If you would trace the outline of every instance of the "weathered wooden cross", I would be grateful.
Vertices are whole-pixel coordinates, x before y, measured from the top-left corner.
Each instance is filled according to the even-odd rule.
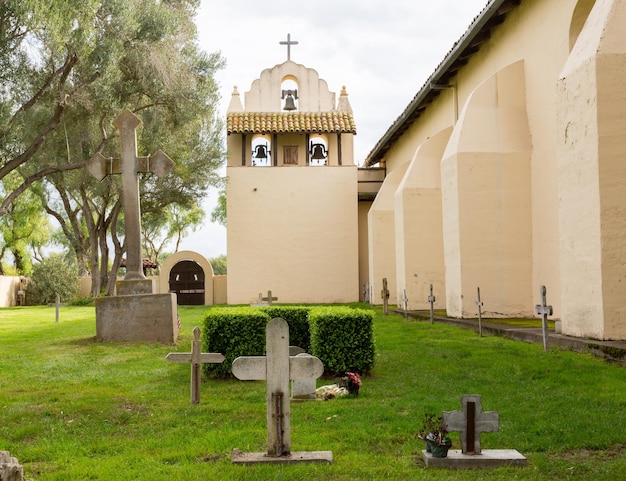
[[[477,305],[478,309],[478,316],[479,334],[482,338],[482,306],[484,305],[482,301],[481,300],[480,291],[480,287],[477,287],[477,301],[474,303]]]
[[[191,404],[197,404],[200,402],[200,393],[201,377],[200,368],[202,363],[222,363],[225,357],[220,353],[202,353],[202,343],[200,339],[200,328],[196,326],[193,330],[193,334],[194,338],[192,342],[192,349],[190,353],[169,353],[166,357],[170,362],[183,363],[191,363]]]
[[[125,237],[127,249],[126,280],[142,280],[146,278],[143,272],[141,239],[140,208],[138,177],[138,172],[151,172],[161,177],[168,173],[175,164],[163,151],[159,150],[152,156],[144,157],[137,157],[137,148],[136,129],[141,124],[141,120],[127,108],[112,123],[120,131],[121,159],[105,158],[99,151],[89,161],[86,168],[96,179],[101,180],[111,174],[122,174]]]
[[[383,311],[384,315],[388,315],[388,305],[390,294],[388,287],[387,280],[387,278],[383,278],[382,283],[383,287],[381,291],[381,297],[383,300]]]
[[[542,320],[542,325],[543,341],[544,351],[548,351],[548,324],[547,317],[553,314],[553,309],[551,305],[547,305],[546,294],[546,287],[542,285],[540,288],[542,303],[535,306],[535,310],[536,314],[541,316]]]
[[[462,411],[444,411],[442,418],[443,423],[449,432],[461,431],[460,437],[463,454],[481,454],[480,434],[483,432],[496,432],[499,427],[499,415],[497,411],[482,412],[481,395],[471,394],[473,395],[463,395],[461,399],[462,407]]]
[[[264,457],[277,458],[283,456],[289,456],[291,452],[290,439],[290,408],[289,383],[290,379],[315,379],[321,376],[324,370],[322,362],[315,356],[299,356],[293,357],[289,355],[289,328],[287,322],[280,318],[274,318],[267,324],[266,333],[266,356],[245,356],[239,357],[232,362],[232,374],[240,380],[266,380],[267,424],[267,452]],[[322,461],[329,461],[327,453]],[[249,462],[263,462],[258,458]],[[236,460],[232,457],[232,462],[247,462]],[[310,462],[316,459],[305,459]]]
[[[434,303],[436,299],[434,295],[433,294],[433,286],[434,285],[430,284],[430,294],[427,300],[429,300],[428,301],[430,305],[430,319],[431,325],[434,321]]]
[[[261,297],[260,295],[260,300],[262,301],[266,301],[268,305],[272,305],[273,301],[277,301],[278,299],[277,297],[273,297],[272,295],[272,291],[270,290],[268,290],[267,297]]]

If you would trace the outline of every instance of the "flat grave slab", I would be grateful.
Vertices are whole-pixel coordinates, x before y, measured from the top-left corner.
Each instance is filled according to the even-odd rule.
[[[262,464],[266,463],[277,464],[294,464],[302,462],[305,463],[333,463],[333,458],[332,451],[293,451],[289,454],[278,457],[259,452],[248,452],[234,451],[231,455],[231,463],[236,464]]]
[[[455,469],[476,469],[493,468],[503,466],[525,466],[527,461],[525,457],[515,449],[483,449],[480,455],[463,454],[461,450],[449,450],[446,458],[435,458],[431,454],[422,449],[422,457],[427,467],[431,467]]]

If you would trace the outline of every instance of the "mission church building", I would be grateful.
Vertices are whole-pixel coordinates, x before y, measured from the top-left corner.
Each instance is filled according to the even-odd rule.
[[[406,293],[409,309],[427,309],[430,283],[434,288],[437,308],[444,308],[451,317],[477,317],[477,288],[489,317],[533,317],[535,304],[541,304],[540,289],[544,285],[555,317],[561,320],[563,334],[600,339],[626,339],[626,0],[491,0],[365,159],[365,166],[385,166],[387,177],[369,213],[370,248],[369,273],[374,292],[380,291],[382,278],[388,278],[392,299],[400,303]]]
[[[365,159],[353,159],[354,121],[345,90],[337,101],[317,72],[289,60],[262,72],[241,101],[235,90],[228,113],[228,303],[250,303],[269,290],[282,302],[347,302],[360,299],[380,304],[383,279],[387,279],[391,302],[412,310],[427,309],[431,283],[436,306],[452,317],[477,318],[477,294],[479,287],[486,317],[534,317],[542,286],[565,335],[603,339],[626,339],[626,0],[490,0]],[[368,173],[384,175],[384,182],[368,196],[361,191]]]

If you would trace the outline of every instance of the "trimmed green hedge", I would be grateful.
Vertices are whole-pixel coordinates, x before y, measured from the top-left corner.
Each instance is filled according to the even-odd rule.
[[[373,328],[374,312],[366,310],[339,306],[340,307],[325,307],[313,308],[309,314],[309,319],[311,334],[312,354],[320,359],[324,365],[325,372],[329,374],[336,374],[350,371],[362,374],[368,373],[375,363],[375,348],[373,336]]]
[[[290,335],[290,345],[299,346],[320,359],[324,365],[326,374],[335,374],[351,371],[363,374],[369,372],[374,363],[375,352],[373,336],[373,321],[374,315],[371,311],[340,306],[326,307],[280,306],[246,307],[220,307],[210,309],[205,317],[203,335],[203,352],[221,352],[225,357],[223,364],[204,364],[203,369],[206,375],[217,377],[226,377],[230,375],[233,360],[240,356],[264,355],[266,324],[273,318],[280,317],[286,320],[289,325]]]
[[[203,339],[203,352],[216,352],[221,353],[226,357],[222,364],[202,364],[205,374],[220,377],[226,377],[231,375],[231,368],[233,360],[240,356],[265,355],[265,328],[270,319],[269,315],[261,309],[253,307],[227,307],[223,308],[213,308],[208,312],[204,322]]]
[[[269,315],[271,319],[280,317],[285,320],[289,326],[289,345],[300,347],[310,354],[311,342],[308,316],[311,308],[302,306],[265,306],[260,308]]]

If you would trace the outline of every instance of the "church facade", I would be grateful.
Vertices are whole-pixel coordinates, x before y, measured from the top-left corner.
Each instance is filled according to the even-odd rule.
[[[373,292],[380,292],[382,279],[387,277],[392,300],[407,300],[409,309],[427,309],[430,284],[434,289],[437,309],[445,309],[451,317],[477,317],[477,291],[480,287],[484,315],[498,317],[534,317],[542,286],[565,335],[603,339],[626,339],[626,88],[624,82],[626,56],[626,0],[491,0],[367,157],[365,166],[384,166],[387,170],[386,180],[369,213],[369,256],[369,277]],[[396,253],[390,263],[389,251]]]
[[[243,101],[235,87],[227,113],[227,146],[229,156],[227,166],[227,202],[228,304],[243,304],[256,302],[270,292],[275,302],[296,303],[320,303],[353,302],[359,300],[359,263],[357,167],[354,161],[353,143],[356,127],[346,91],[342,90],[338,99],[315,70],[293,62],[289,60],[263,71],[258,79],[254,80]]]

